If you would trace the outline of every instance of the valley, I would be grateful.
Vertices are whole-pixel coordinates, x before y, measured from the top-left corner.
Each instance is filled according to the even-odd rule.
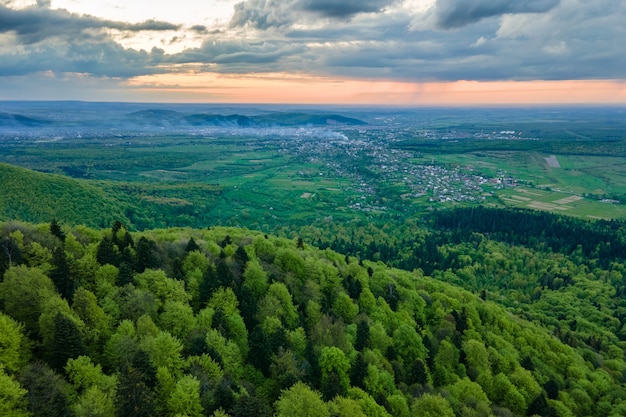
[[[0,395],[18,415],[37,415],[49,408],[59,415],[87,416],[97,406],[104,415],[293,416],[309,401],[313,415],[382,417],[418,415],[473,416],[621,416],[625,411],[626,340],[625,135],[618,108],[601,113],[610,129],[599,131],[596,110],[563,110],[365,109],[223,109],[188,107],[142,109],[136,104],[63,104],[61,113],[22,103],[20,111],[0,119],[0,342]]]

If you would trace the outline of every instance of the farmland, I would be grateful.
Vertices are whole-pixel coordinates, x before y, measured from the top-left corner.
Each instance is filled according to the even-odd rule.
[[[320,120],[317,116],[273,114],[256,117],[267,124],[250,127],[209,125],[165,128],[160,119],[145,119],[162,113],[144,110],[140,125],[134,125],[137,112],[123,124],[124,108],[111,115],[118,127],[107,132],[110,121],[91,121],[79,129],[74,125],[43,129],[3,130],[0,162],[90,182],[123,202],[122,206],[134,227],[199,226],[221,225],[242,226],[268,231],[332,223],[361,222],[384,224],[391,221],[401,224],[435,210],[481,204],[493,207],[517,207],[545,210],[586,219],[620,219],[626,217],[626,144],[626,130],[618,109],[605,111],[531,112],[515,109],[494,110],[396,109],[346,109],[334,119],[353,121],[349,124],[293,126],[300,120]],[[289,121],[290,126],[267,126],[268,120]],[[225,117],[194,116],[193,120],[220,120]]]

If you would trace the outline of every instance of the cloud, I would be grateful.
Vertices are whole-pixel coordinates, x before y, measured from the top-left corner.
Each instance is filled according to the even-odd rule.
[[[322,16],[334,18],[348,18],[360,13],[373,13],[381,11],[386,7],[394,3],[394,0],[345,0],[341,1],[331,0],[300,0],[296,2],[301,10],[309,11],[321,14]]]
[[[208,33],[208,30],[206,26],[204,25],[194,25],[189,28],[189,29],[194,32],[200,34],[204,34]]]
[[[247,26],[264,30],[274,27],[284,27],[299,21],[310,21],[320,17],[335,19],[348,19],[362,13],[377,13],[396,2],[396,0],[345,0],[341,1],[331,0],[247,0],[234,5],[234,14],[231,20],[231,27],[243,27]]]
[[[248,0],[235,5],[233,17],[228,26],[209,26],[204,16],[199,16],[197,25],[186,27],[150,20],[137,24],[105,20],[40,6],[16,10],[0,5],[0,76],[51,72],[91,74],[96,77],[131,78],[135,76],[184,71],[226,74],[257,74],[286,73],[307,76],[409,81],[609,79],[625,79],[626,60],[621,39],[626,39],[626,3],[607,0],[584,2],[577,0],[438,0],[429,10],[422,7],[428,0],[335,1],[327,0]],[[154,45],[165,45],[175,38],[179,45],[194,41],[170,53],[157,49],[140,51],[122,47],[120,37],[143,33],[162,33],[154,39]],[[436,25],[415,24],[432,18]]]
[[[438,0],[432,10],[437,27],[441,29],[450,29],[459,28],[479,21],[485,18],[507,14],[532,13],[544,13],[552,9],[558,5],[561,0]]]
[[[36,5],[21,9],[14,9],[0,5],[0,76],[10,76],[50,71],[57,73],[88,73],[96,76],[115,77],[128,77],[164,71],[157,68],[163,55],[157,50],[147,52],[124,48],[117,42],[113,40],[107,31],[113,29],[123,33],[158,32],[178,30],[181,26],[149,19],[140,23],[115,22],[91,16],[72,14],[65,10],[51,10],[49,1],[39,1]]]
[[[233,39],[222,39],[217,38],[205,41],[201,47],[186,50],[182,53],[164,57],[164,62],[176,64],[204,64],[211,72],[228,73],[273,72],[283,71],[288,69],[297,70],[306,55],[306,51],[303,45],[281,40],[272,40],[255,42]]]
[[[626,17],[626,4],[610,7],[612,0],[600,0],[583,6],[576,0],[559,0],[532,1],[474,0],[472,10],[461,12],[457,5],[470,3],[442,0],[427,12],[418,12],[394,2],[385,13],[360,13],[351,15],[349,22],[338,22],[332,18],[322,19],[311,17],[322,13],[309,10],[311,21],[295,12],[306,5],[304,1],[250,0],[239,4],[237,10],[248,13],[236,26],[237,11],[227,31],[209,35],[202,46],[165,59],[174,62],[190,64],[199,63],[212,72],[227,73],[289,72],[319,76],[410,81],[500,80],[615,79],[625,78],[626,58],[617,39],[626,39],[626,28],[621,23]],[[412,28],[412,22],[420,14],[432,13],[438,9],[443,22],[456,30]],[[484,18],[501,14],[500,20]]]
[[[140,23],[130,23],[105,20],[90,16],[72,14],[65,10],[53,10],[48,8],[50,2],[39,2],[38,5],[18,10],[0,5],[0,33],[14,32],[21,43],[31,44],[54,38],[78,41],[85,38],[93,38],[93,32],[98,32],[104,29],[114,29],[129,32],[154,31],[170,31],[179,29],[180,25],[150,20]]]
[[[294,2],[293,0],[284,1],[278,0],[248,0],[234,5],[234,13],[231,19],[230,24],[231,28],[248,26],[254,28],[265,30],[272,27],[281,27],[291,23],[291,16],[290,9]]]
[[[127,78],[134,76],[164,72],[166,70],[158,68],[164,55],[157,48],[149,52],[126,49],[114,41],[105,39],[92,42],[57,44],[50,44],[26,45],[16,49],[10,53],[4,52],[0,61],[0,76],[17,76],[27,74],[50,71],[58,74],[65,73],[72,73],[91,74],[95,76]]]

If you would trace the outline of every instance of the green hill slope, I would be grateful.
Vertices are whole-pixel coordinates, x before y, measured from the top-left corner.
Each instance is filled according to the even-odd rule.
[[[0,184],[2,184],[2,195],[0,199],[0,220],[16,219],[31,222],[47,222],[54,218],[70,224],[83,224],[96,227],[108,226],[116,220],[129,222],[120,203],[97,187],[87,182],[76,180],[58,175],[46,174],[0,163]]]
[[[176,182],[148,183],[129,183],[121,181],[95,181],[68,178],[60,175],[43,173],[0,163],[0,182],[2,186],[0,197],[0,220],[18,220],[35,223],[48,222],[55,218],[67,224],[100,227],[110,226],[114,221],[120,221],[133,230],[137,230],[175,226],[202,226],[210,223],[211,219],[208,207],[213,204],[221,190],[220,186],[189,182],[182,185]]]
[[[547,328],[522,320],[497,304],[416,271],[411,273],[308,246],[299,240],[274,237],[238,228],[171,229],[129,234],[119,222],[112,230],[63,229],[64,241],[43,229],[11,222],[0,226],[0,264],[5,265],[0,291],[0,398],[12,398],[5,408],[14,415],[54,408],[58,414],[86,415],[97,406],[111,415],[318,416],[623,416],[626,412],[624,347],[588,354],[559,340]]]

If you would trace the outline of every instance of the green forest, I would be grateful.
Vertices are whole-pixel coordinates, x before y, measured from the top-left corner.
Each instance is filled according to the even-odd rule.
[[[0,224],[0,416],[166,416],[170,417],[223,416],[447,416],[604,416],[626,416],[626,272],[622,222],[588,222],[546,213],[482,209],[457,209],[432,215],[428,229],[408,226],[384,243],[384,226],[369,234],[366,226],[345,230],[309,228],[294,236],[275,236],[240,228],[177,228],[131,231],[119,220],[104,228],[68,225],[58,221],[36,224],[8,221]],[[560,231],[571,231],[561,239],[544,240]]]
[[[123,107],[118,118],[90,122],[66,109],[58,113],[60,122],[0,134],[0,417],[252,416],[393,417],[624,417],[626,413],[626,171],[623,113],[607,109],[473,111],[424,110],[420,112],[353,110],[350,118],[330,114],[250,112],[231,116],[149,110]],[[237,124],[237,129],[218,127],[220,123]]]

